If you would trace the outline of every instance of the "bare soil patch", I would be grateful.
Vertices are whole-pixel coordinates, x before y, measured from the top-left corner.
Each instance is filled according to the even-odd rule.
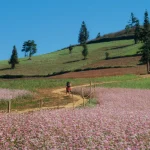
[[[90,78],[97,77],[112,76],[120,75],[131,74],[135,74],[139,75],[142,74],[146,74],[146,66],[144,65],[139,65],[139,66],[128,68],[111,68],[107,69],[93,70],[86,71],[76,72],[72,72],[64,74],[51,77],[50,78],[58,79],[63,78]]]

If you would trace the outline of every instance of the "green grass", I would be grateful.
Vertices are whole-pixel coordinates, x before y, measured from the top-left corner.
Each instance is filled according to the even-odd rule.
[[[97,86],[111,88],[126,88],[141,89],[150,89],[150,78],[141,78],[138,80],[133,80],[127,81],[123,81],[116,83],[109,83],[101,85],[97,85]]]
[[[7,80],[0,80],[0,88],[18,89],[24,89],[32,91],[36,91],[36,89],[49,88],[53,88],[64,87],[65,89],[66,82],[69,81],[71,82],[73,86],[78,85],[80,85],[90,83],[91,80],[93,83],[100,82],[118,81],[123,81],[135,79],[140,77],[136,76],[137,75],[125,75],[123,76],[114,76],[110,77],[92,78],[86,78],[68,79],[51,79],[47,78],[31,79],[25,79]]]
[[[96,99],[91,99],[84,105],[87,107],[94,107],[98,104],[97,103]]]
[[[19,98],[19,97],[15,99],[12,99],[11,102],[11,110],[23,110],[27,109],[40,108],[40,99],[36,99],[36,100],[34,99],[30,96],[31,97],[27,96],[29,97]],[[55,101],[51,98],[47,98],[49,99],[44,98],[43,101],[44,104],[43,107],[48,106],[53,106],[54,102]],[[0,103],[0,110],[7,111],[8,105],[8,101],[1,100]]]
[[[38,105],[37,101],[32,101],[32,99],[33,99],[31,95],[26,95],[26,96],[15,98],[17,99],[12,99],[11,102],[11,109],[15,110],[18,109],[16,110],[21,110],[27,108],[34,108],[38,107]],[[7,111],[8,105],[8,101],[4,100],[0,100],[0,110],[4,110]]]
[[[103,42],[104,43],[90,44],[88,45],[88,49],[89,53],[88,58],[89,59],[83,60],[82,52],[82,48],[81,46],[77,46],[73,48],[71,56],[68,49],[61,50],[51,53],[32,57],[32,60],[28,60],[28,58],[23,58],[19,60],[20,62],[17,66],[16,64],[16,69],[10,69],[9,70],[10,66],[7,61],[1,61],[0,64],[0,75],[7,75],[5,74],[12,75],[20,75],[18,74],[25,75],[44,75],[51,74],[54,72],[58,72],[62,71],[79,69],[84,67],[95,63],[100,61],[101,60],[105,59],[105,51],[109,52],[109,56],[112,57],[128,55],[132,55],[136,53],[141,44],[133,45],[131,45],[135,42],[132,40],[119,40],[121,41]],[[128,46],[126,47],[122,48],[118,48],[116,47],[121,47],[119,46]],[[112,48],[116,48],[118,49],[112,49]]]

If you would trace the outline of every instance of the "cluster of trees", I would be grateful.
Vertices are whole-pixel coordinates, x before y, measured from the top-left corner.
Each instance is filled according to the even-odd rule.
[[[134,40],[136,45],[138,42],[142,42],[143,44],[143,46],[139,49],[138,53],[142,56],[140,60],[142,63],[147,64],[147,72],[150,73],[150,26],[148,14],[148,13],[147,9],[144,14],[144,22],[141,26],[139,20],[135,17],[133,13],[131,13],[131,17],[128,23],[128,26],[127,24],[125,29],[128,34],[129,30],[133,30],[134,32]],[[83,48],[82,54],[84,57],[85,60],[88,54],[88,49],[86,43],[89,37],[89,33],[86,26],[85,22],[83,21],[81,26],[79,34],[78,41]],[[101,36],[99,32],[96,38],[99,38]],[[108,55],[110,54],[106,54],[106,58],[108,58]]]
[[[29,41],[25,41],[23,44],[22,52],[25,52],[25,57],[29,57],[29,60],[31,60],[31,56],[37,52],[37,47],[36,49],[37,46],[34,41],[35,40],[27,40]]]
[[[148,14],[148,13],[147,9],[144,14],[144,21],[143,25],[140,25],[139,20],[135,17],[133,13],[131,13],[131,18],[128,25],[126,26],[126,30],[129,29],[133,29],[134,31],[134,39],[136,45],[138,42],[142,42],[143,44],[141,48],[139,49],[138,53],[142,56],[140,60],[143,64],[147,64],[147,73],[150,73],[150,64],[149,66],[150,62],[150,26]]]
[[[25,41],[23,44],[22,52],[25,52],[25,57],[27,57],[28,55],[29,59],[30,60],[31,60],[31,56],[37,52],[37,46],[34,41],[35,40],[27,40],[29,41]],[[18,55],[17,50],[15,45],[14,44],[13,48],[10,60],[8,62],[11,66],[12,69],[14,69],[16,64],[19,64]]]

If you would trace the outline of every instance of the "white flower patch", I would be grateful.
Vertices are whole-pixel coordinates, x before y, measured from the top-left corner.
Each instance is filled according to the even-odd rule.
[[[30,94],[28,95],[32,94],[28,91],[24,90],[19,90],[5,89],[0,89],[0,100],[10,100],[16,98],[20,96],[24,96]]]

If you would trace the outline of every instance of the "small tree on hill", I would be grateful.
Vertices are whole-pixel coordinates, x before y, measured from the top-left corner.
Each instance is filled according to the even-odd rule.
[[[87,57],[88,53],[88,49],[86,44],[87,43],[83,44],[83,49],[82,54],[84,57],[84,61]]]
[[[69,48],[69,53],[72,54],[73,46],[70,45]]]
[[[105,56],[107,56],[105,58],[106,60],[109,59],[109,53],[107,52],[105,52]]]
[[[37,46],[34,41],[35,40],[27,40],[29,41],[25,41],[23,44],[22,52],[23,50],[25,53],[25,54],[29,53],[29,59],[31,59],[31,56],[37,52],[37,50],[36,46]]]
[[[86,26],[85,22],[83,20],[79,33],[78,42],[81,44],[87,43],[85,42],[87,41],[89,37],[89,33]]]
[[[96,39],[101,37],[100,32],[99,32],[96,37]]]
[[[15,46],[13,46],[12,54],[10,60],[9,59],[8,63],[11,64],[11,68],[14,69],[15,67],[15,65],[19,63],[18,58],[17,50]]]

